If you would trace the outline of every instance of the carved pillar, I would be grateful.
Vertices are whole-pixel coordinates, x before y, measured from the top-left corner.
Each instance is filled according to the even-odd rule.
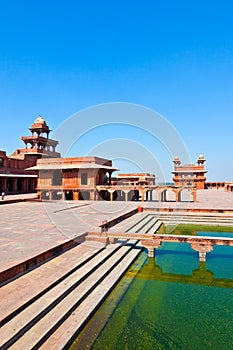
[[[161,202],[162,202],[162,191],[157,191],[158,195],[158,201]]]
[[[147,249],[148,253],[148,257],[154,257],[155,255],[155,249],[159,247],[161,245],[161,241],[157,240],[153,240],[153,241],[146,239],[142,240],[141,241],[142,246],[143,246]]]
[[[79,195],[78,191],[73,191],[73,200],[78,200],[78,196],[79,198],[78,193]]]
[[[108,189],[108,191],[110,194],[110,201],[113,201],[113,194],[115,191],[115,189]]]
[[[154,258],[155,254],[154,256],[154,247],[147,247],[148,253],[148,257],[150,257]]]
[[[206,253],[207,253],[213,250],[213,245],[208,243],[209,244],[201,243],[192,243],[191,245],[192,249],[198,252],[199,254],[199,259],[200,263],[202,261],[206,261]]]
[[[145,190],[141,190],[141,201],[144,202],[144,198],[146,191]]]
[[[175,190],[175,198],[176,202],[180,202],[181,200],[181,191],[179,190]]]
[[[96,201],[97,199],[97,191],[95,189],[93,192],[93,200]]]
[[[197,191],[195,190],[192,191],[193,197],[193,202],[196,202],[197,198]]]
[[[92,190],[90,192],[90,200],[93,200],[94,202],[95,198],[95,192],[96,191]]]
[[[125,201],[128,201],[129,200],[128,196],[129,190],[123,190],[123,191],[125,194]]]

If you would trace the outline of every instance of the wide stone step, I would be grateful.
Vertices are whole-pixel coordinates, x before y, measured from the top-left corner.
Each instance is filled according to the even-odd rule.
[[[7,349],[38,348],[53,332],[73,311],[108,274],[133,247],[129,245],[125,246],[111,245],[78,270],[64,280],[58,285],[44,295],[39,299],[29,306],[13,319],[6,324],[0,331],[1,346],[7,346]]]
[[[104,249],[105,245],[93,242],[86,242],[71,249],[61,254],[18,278],[1,287],[0,292],[0,320],[1,326],[28,305],[34,301],[74,271],[87,262],[93,257]]]
[[[84,300],[51,336],[41,345],[40,350],[57,350],[62,349],[71,345],[75,338],[75,335],[77,335],[85,325],[86,323],[93,315],[97,309],[108,295],[109,295],[113,288],[119,280],[124,274],[127,270],[131,264],[137,257],[141,252],[138,246],[137,249],[133,249],[128,253],[126,257],[121,260],[116,266],[106,277],[102,282],[98,284],[96,288],[92,291],[88,298]]]
[[[231,217],[220,216],[200,215],[192,215],[185,213],[177,215],[177,214],[172,213],[166,214],[162,213],[156,216],[161,219],[164,220],[171,218],[173,218],[176,220],[182,220],[180,219],[189,220],[195,220],[212,221],[216,221],[229,222],[233,223],[233,218]]]
[[[129,226],[124,232],[137,232],[140,228],[141,226],[145,225],[148,221],[149,219],[150,221],[150,215],[146,214],[140,214],[142,215],[139,220],[138,220],[134,223]]]
[[[58,302],[73,290],[77,285],[79,283],[98,267],[102,263],[116,252],[121,246],[116,244],[110,250],[110,248],[102,250],[99,254],[95,256],[88,262],[81,267],[76,270],[47,292],[38,299],[32,303],[13,318],[0,329],[0,347],[7,343],[7,346],[14,341],[19,337],[21,333],[26,331],[46,313],[50,311]]]
[[[158,220],[156,217],[152,216],[151,216],[148,221],[145,225],[141,226],[139,230],[137,230],[137,233],[145,234],[150,232],[152,230],[153,232],[153,228]]]
[[[219,225],[224,224],[222,225],[227,225],[232,226],[233,224],[233,218],[225,217],[198,215],[188,215],[184,213],[182,215],[178,215],[173,213],[168,214],[162,213],[158,215],[151,214],[150,216],[155,216],[162,221],[167,224],[176,224],[183,223],[198,224],[215,225],[213,224]]]
[[[186,217],[181,218],[177,218],[171,217],[171,218],[162,220],[166,223],[174,222],[177,223],[186,223],[201,224],[212,225],[216,224],[218,225],[220,224],[233,226],[233,220],[215,219],[209,218],[211,219],[197,218],[184,218]]]
[[[148,216],[148,213],[141,212],[132,216],[121,222],[114,227],[114,231],[119,232],[128,232],[133,227],[143,220],[144,220],[144,218]]]
[[[155,232],[159,229],[163,222],[159,220],[157,220],[151,229],[146,233],[151,234],[157,233]]]
[[[154,216],[152,215],[147,215],[144,217],[134,225],[129,228],[126,232],[133,233],[138,233],[144,231],[146,231],[150,226],[154,220]]]

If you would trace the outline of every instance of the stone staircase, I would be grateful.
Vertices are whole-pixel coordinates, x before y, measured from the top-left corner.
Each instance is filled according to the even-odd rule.
[[[118,243],[105,247],[104,243],[87,241],[69,250],[14,280],[2,286],[0,293],[1,313],[0,349],[15,349],[19,350],[26,349],[61,349],[68,348],[77,334],[87,322],[142,250],[143,249],[137,246],[137,241],[127,241],[125,245]]]
[[[182,213],[169,213],[149,214],[155,216],[160,220],[167,224],[190,224],[211,225],[215,225],[219,226],[223,225],[228,226],[233,226],[233,217],[229,215],[214,215],[209,214],[207,215],[199,213],[197,214],[188,214],[186,212]]]
[[[120,232],[135,233],[152,234],[156,232],[161,225],[162,221],[158,219],[158,217],[154,215],[151,215],[147,213],[139,213],[130,218],[125,220],[115,228],[114,227],[114,232]]]

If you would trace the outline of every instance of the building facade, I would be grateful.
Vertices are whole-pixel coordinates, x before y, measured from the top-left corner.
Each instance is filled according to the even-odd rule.
[[[97,186],[107,184],[111,187],[111,182],[112,172],[118,169],[112,167],[112,161],[107,159],[89,156],[91,157],[58,158],[42,158],[37,160],[37,165],[28,169],[28,170],[37,172],[38,176],[37,190],[39,198],[52,200],[53,199],[80,200],[84,199],[89,200],[97,200],[100,198],[107,199],[108,193],[105,191],[98,191]]]
[[[34,157],[35,165],[37,160],[42,157],[57,158],[61,156],[59,152],[56,152],[56,148],[59,142],[55,140],[48,138],[51,131],[45,120],[39,115],[35,120],[31,127],[29,129],[32,135],[26,136],[22,136],[21,139],[24,143],[25,147],[22,149],[18,149],[10,156],[19,159],[23,159],[27,156],[29,156],[33,159]]]
[[[57,141],[48,138],[51,131],[43,118],[39,115],[29,129],[31,132],[31,136],[22,136],[21,138],[26,148],[16,150],[11,156],[7,156],[5,151],[0,151],[0,191],[9,194],[28,193],[35,192],[37,185],[37,172],[33,170],[25,170],[36,165],[38,158],[39,160],[42,156],[47,158],[52,157],[60,157],[60,153],[56,152]]]
[[[25,193],[30,192],[34,192],[36,187],[37,181],[37,174],[33,171],[26,171],[25,169],[34,165],[35,164],[35,160],[28,157],[23,158],[25,159],[17,159],[10,156],[7,156],[5,151],[0,151],[0,191],[8,194]]]
[[[205,175],[207,172],[204,167],[204,165],[205,159],[203,155],[200,155],[197,161],[197,164],[186,164],[182,165],[179,158],[175,157],[173,161],[174,165],[174,169],[172,173],[174,174],[173,181],[175,186],[178,187],[182,187],[187,186],[194,187],[199,190],[201,189],[205,189],[206,187],[206,179]]]

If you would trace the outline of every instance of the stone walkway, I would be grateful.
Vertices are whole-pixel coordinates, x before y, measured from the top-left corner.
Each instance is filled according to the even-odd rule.
[[[107,203],[100,203],[97,206],[96,203],[74,202],[31,202],[23,202],[0,206],[0,272],[17,264],[41,253],[51,248],[83,234],[89,231],[100,231],[99,225],[105,220],[111,220],[126,212],[130,211],[133,207],[137,209],[137,204],[131,202],[125,206],[120,203],[111,203],[110,207]]]
[[[198,191],[197,199],[198,203],[182,202],[178,203],[169,201],[161,203],[155,202],[113,202],[69,201],[35,202],[31,201],[27,202],[21,202],[8,205],[0,205],[0,272],[6,269],[43,252],[55,246],[89,231],[100,231],[99,225],[105,220],[109,221],[136,208],[141,205],[147,208],[164,208],[166,207],[177,208],[208,208],[231,209],[233,214],[233,193],[226,192],[222,190],[206,190],[202,191]],[[29,198],[33,195],[19,195],[17,196],[5,196],[9,200],[21,199],[25,197]]]

